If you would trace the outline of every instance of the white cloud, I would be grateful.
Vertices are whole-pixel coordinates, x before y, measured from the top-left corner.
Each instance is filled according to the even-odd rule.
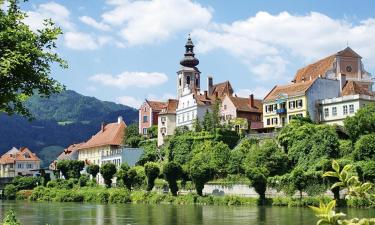
[[[92,35],[86,33],[78,32],[67,32],[64,36],[65,45],[69,48],[77,50],[94,50],[110,42],[111,38],[106,36],[96,37]]]
[[[253,89],[240,89],[236,92],[237,96],[242,97],[249,97],[250,94],[253,94],[255,99],[263,99],[265,96],[270,90],[270,89],[265,87],[259,86],[258,86]]]
[[[166,82],[168,79],[167,75],[163,73],[153,72],[150,73],[146,72],[130,72],[126,71],[117,75],[105,74],[97,74],[89,78],[91,81],[98,82],[104,85],[116,87],[124,89],[128,87],[135,87],[146,88],[154,86],[158,86]]]
[[[117,102],[121,104],[133,107],[137,109],[140,107],[143,102],[143,101],[130,96],[122,96],[117,98]]]
[[[207,25],[210,21],[212,17],[210,9],[206,8],[195,2],[188,0],[165,0],[143,1],[134,1],[112,0],[106,2],[115,7],[110,11],[105,12],[102,16],[104,22],[120,28],[120,34],[129,45],[146,44],[154,43],[157,41],[162,41],[169,38],[179,31],[190,30],[197,27],[201,27]]]
[[[62,27],[63,29],[70,30],[74,30],[75,28],[74,24],[71,22],[70,17],[70,11],[64,6],[60,4],[53,2],[49,2],[47,3],[41,4],[36,7],[33,11],[28,11],[26,12],[28,16],[24,20],[26,24],[30,26],[32,30],[37,31],[35,30],[43,28],[43,23],[44,19],[48,19],[51,18],[57,25]]]
[[[97,22],[96,20],[91,17],[87,16],[82,16],[78,18],[80,19],[80,21],[86,24],[99,30],[105,31],[109,31],[111,29],[109,25],[106,24],[101,22]]]
[[[170,93],[164,93],[163,95],[159,96],[160,95],[151,94],[147,95],[147,99],[152,100],[161,101],[165,101],[169,99],[176,99],[176,95],[174,95]]]
[[[301,60],[306,63],[310,63],[319,58],[327,56],[345,48],[348,40],[350,46],[361,55],[372,66],[375,62],[375,43],[372,38],[375,37],[375,19],[370,19],[362,21],[358,24],[353,24],[348,21],[334,19],[320,13],[312,12],[307,15],[293,15],[287,12],[283,12],[279,14],[273,15],[266,12],[258,12],[255,16],[242,20],[236,21],[230,24],[213,24],[208,28],[198,28],[193,31],[193,36],[197,41],[197,49],[201,52],[208,52],[214,49],[222,49],[233,55],[241,60],[257,78],[265,80],[279,79],[290,80],[294,74],[286,74],[286,68],[288,64],[297,60]]]

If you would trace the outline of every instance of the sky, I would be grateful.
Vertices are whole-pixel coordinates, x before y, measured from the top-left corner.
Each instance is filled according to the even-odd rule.
[[[82,94],[139,108],[144,99],[163,100],[176,97],[176,73],[180,68],[179,62],[183,56],[185,43],[189,32],[195,45],[196,56],[200,61],[198,67],[202,73],[201,88],[206,89],[208,75],[212,75],[215,83],[229,80],[238,96],[247,96],[252,93],[261,100],[275,84],[289,84],[298,69],[343,49],[349,46],[362,56],[366,71],[373,73],[375,69],[375,1],[371,0],[246,0],[225,1],[213,0],[202,1],[174,0],[135,1],[127,0],[33,0],[21,4],[21,8],[29,15],[25,22],[35,31],[42,26],[43,18],[51,18],[64,32],[58,40],[57,51],[69,64],[69,69],[64,69],[54,66],[51,75],[68,88]]]

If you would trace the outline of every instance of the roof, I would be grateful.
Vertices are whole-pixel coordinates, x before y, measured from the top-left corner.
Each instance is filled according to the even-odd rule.
[[[161,111],[165,106],[166,108],[167,103],[166,102],[154,101],[146,100],[146,101],[148,104],[152,109],[152,110],[157,111]]]
[[[70,159],[71,159],[71,155],[77,151],[84,143],[83,141],[82,143],[74,144],[70,145],[68,148],[64,149],[64,150],[57,158],[57,160]]]
[[[349,47],[345,48],[345,49],[334,54],[317,61],[317,62],[308,65],[298,70],[295,76],[293,81],[298,82],[296,83],[301,82],[309,80],[313,80],[319,77],[319,76],[324,77],[325,77],[327,72],[331,70],[333,70],[333,65],[336,60],[336,57],[339,56],[343,57],[347,57],[362,58],[356,52]]]
[[[24,147],[22,147],[18,150],[15,148],[13,148],[9,151],[0,157],[0,164],[9,164],[14,163],[17,161],[40,161],[40,160],[36,155],[35,153],[31,152],[28,148]]]
[[[210,96],[207,94],[208,95],[204,94],[200,94],[199,92],[195,92],[194,94],[194,98],[196,101],[198,105],[210,105],[214,103],[215,99],[214,100],[213,96]]]
[[[374,94],[370,92],[367,88],[363,87],[362,85],[355,81],[347,81],[344,87],[343,88],[341,95],[344,96],[349,95],[353,95],[360,94],[365,95],[374,96]]]
[[[269,101],[278,99],[281,96],[279,95],[285,94],[289,96],[293,96],[304,95],[307,90],[311,87],[315,80],[309,80],[309,81],[298,83],[293,83],[288,85],[276,86],[269,92],[263,100],[265,101]]]
[[[226,82],[219,83],[212,86],[212,93],[208,93],[211,95],[216,96],[216,92],[218,97],[220,99],[222,99],[226,95],[230,96],[233,95],[233,89],[229,81],[224,81]]]
[[[234,105],[236,107],[237,111],[250,112],[262,113],[262,100],[258,99],[254,99],[254,105],[255,106],[251,107],[250,102],[250,98],[228,96]]]
[[[176,112],[176,111],[178,104],[178,100],[174,99],[168,99],[168,100],[165,107],[162,110],[159,114],[175,114]]]
[[[126,125],[125,123],[122,119],[120,122],[112,123],[105,125],[102,130],[101,130],[90,139],[89,140],[78,147],[78,150],[96,147],[103,146],[114,145],[118,146],[123,144],[124,132]]]

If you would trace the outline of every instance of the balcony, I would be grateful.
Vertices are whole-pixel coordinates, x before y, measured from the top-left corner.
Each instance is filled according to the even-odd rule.
[[[286,114],[286,109],[284,108],[279,108],[281,109],[277,109],[276,112],[278,114]]]

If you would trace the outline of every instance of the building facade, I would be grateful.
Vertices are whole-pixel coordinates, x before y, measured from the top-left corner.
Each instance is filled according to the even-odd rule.
[[[371,97],[373,81],[370,74],[365,70],[360,56],[350,48],[347,48],[334,54],[298,70],[291,84],[280,86],[275,86],[267,95],[263,100],[264,106],[263,122],[265,127],[272,128],[281,127],[288,123],[293,116],[308,116],[314,121],[319,122],[339,120],[337,116],[330,118],[328,116],[324,119],[323,111],[327,111],[325,104],[337,103],[346,99],[352,99],[356,97],[349,97],[341,98],[348,87],[354,85],[363,92]],[[337,115],[337,109],[345,106],[336,106],[334,114]]]
[[[263,109],[262,104],[262,100],[258,99],[255,99],[252,93],[249,98],[245,98],[225,95],[221,103],[221,110],[220,110],[222,122],[227,123],[234,125],[236,130],[245,132],[258,129],[263,128],[262,117],[262,111]]]
[[[78,149],[81,148],[79,147],[85,143],[79,143],[77,144],[73,144],[68,147],[69,148],[64,149],[62,153],[58,156],[56,160],[55,160],[49,165],[49,169],[54,170],[56,170],[56,165],[59,160],[78,160]]]
[[[174,134],[174,133],[176,126],[176,111],[178,104],[178,100],[174,99],[169,99],[165,108],[164,107],[160,113],[159,112],[158,125],[158,146],[160,146],[164,144],[165,139]]]
[[[3,177],[27,176],[31,176],[34,174],[34,170],[40,169],[40,165],[41,161],[36,154],[32,152],[26,147],[22,147],[19,149],[13,147],[13,148],[1,156],[0,161],[0,176]]]
[[[155,126],[158,125],[158,116],[161,110],[166,106],[166,102],[155,101],[145,100],[145,101],[141,106],[139,110],[139,134],[147,136],[148,132],[148,130],[151,126]]]

